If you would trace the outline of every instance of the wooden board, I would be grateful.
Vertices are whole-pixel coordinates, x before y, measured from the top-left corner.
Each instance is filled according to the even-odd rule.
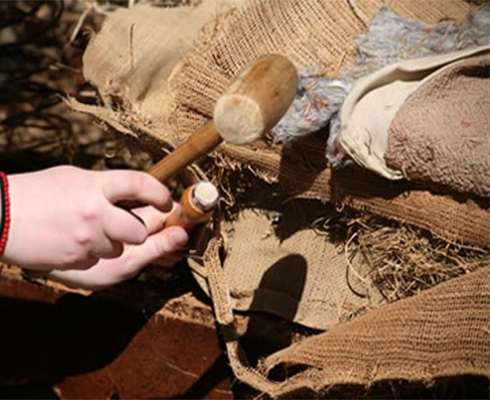
[[[211,309],[204,299],[198,299],[189,290],[190,281],[176,275],[167,280],[139,281],[129,282],[112,289],[92,294],[73,292],[62,287],[37,285],[24,281],[10,269],[4,269],[0,272],[0,313],[2,320],[0,339],[2,344],[0,370],[0,397],[48,398],[46,392],[51,393],[52,398],[190,398],[221,399],[234,398],[230,387],[231,373],[220,346]],[[193,292],[199,293],[199,288],[192,287]]]

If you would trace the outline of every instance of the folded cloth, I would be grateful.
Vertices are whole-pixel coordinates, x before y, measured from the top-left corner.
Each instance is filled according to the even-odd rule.
[[[490,50],[450,64],[424,82],[403,104],[395,115],[388,132],[388,145],[385,156],[388,166],[402,171],[407,178],[444,185],[457,192],[471,193],[484,197],[490,197]]]
[[[394,120],[405,103],[428,82],[447,70],[453,64],[471,57],[486,54],[490,51],[490,45],[447,54],[402,61],[387,66],[357,81],[345,101],[341,110],[341,129],[340,144],[347,154],[358,164],[384,177],[394,180],[411,177],[406,166],[393,161],[396,157],[390,156],[387,164],[385,156],[388,146],[388,135]],[[434,105],[425,100],[414,107],[417,111],[417,121],[426,121],[432,125],[419,130],[433,136],[438,135],[434,141],[444,147],[452,148],[451,137],[442,138],[438,132],[442,132],[440,123],[434,123],[433,116],[427,110],[435,110]],[[413,118],[404,119],[403,133],[408,137],[412,135],[415,123]],[[439,113],[448,108],[447,94],[439,94]],[[416,165],[422,162],[420,155],[415,152],[410,156],[411,164]],[[485,170],[484,165],[478,165],[484,157],[480,157],[472,170]],[[480,81],[480,95],[485,89],[488,97],[488,82],[484,85]],[[407,138],[401,139],[401,153],[406,145]],[[480,121],[482,122],[486,111],[488,123],[488,105]],[[445,75],[437,81],[441,87]],[[434,87],[436,91],[443,93],[443,89]],[[392,141],[392,149],[398,146]],[[486,108],[482,101],[481,109]],[[451,162],[456,162],[454,156]],[[456,176],[457,172],[450,175]],[[426,145],[422,140],[422,146]],[[430,175],[426,178],[431,180]]]

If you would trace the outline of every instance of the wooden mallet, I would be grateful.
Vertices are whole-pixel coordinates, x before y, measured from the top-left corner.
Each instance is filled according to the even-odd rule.
[[[259,139],[268,131],[273,128],[289,108],[297,91],[298,77],[297,70],[289,59],[278,54],[268,54],[257,59],[239,72],[236,78],[218,100],[215,106],[213,119],[192,135],[172,152],[161,160],[147,172],[164,183],[200,157],[215,149],[223,141],[234,144],[247,144]],[[134,202],[123,202],[119,205],[125,208],[133,208],[141,204]],[[178,220],[172,216],[169,220],[169,225],[178,225]],[[209,210],[204,210],[203,214],[210,215]],[[190,202],[181,202],[184,206]],[[197,210],[189,210],[190,214]]]
[[[290,106],[296,93],[298,81],[298,73],[293,64],[286,57],[276,54],[261,56],[237,74],[236,78],[218,100],[214,110],[214,119],[206,124],[191,136],[171,153],[151,168],[149,173],[161,181],[165,182],[200,157],[208,153],[218,146],[222,141],[235,144],[247,144],[259,139],[278,122]],[[169,216],[167,225],[181,225],[191,229],[194,220],[197,224],[204,221],[211,215],[211,209],[201,208],[199,201],[192,197],[194,188],[188,188],[181,199],[181,209],[179,213],[174,213]],[[202,193],[206,187],[209,196],[217,196],[216,189],[212,189],[212,183],[200,185]]]
[[[213,119],[192,135],[171,153],[152,167],[148,172],[162,182],[165,182],[197,159],[213,150],[223,141],[234,144],[245,144],[250,143],[260,138],[276,125],[291,105],[297,89],[298,74],[296,69],[289,59],[277,54],[269,54],[257,59],[239,73],[236,78],[218,100],[215,106]]]
[[[147,172],[164,183],[202,156],[213,150],[223,141],[234,144],[247,144],[259,139],[267,132],[275,126],[291,105],[297,89],[298,75],[296,68],[286,57],[276,54],[270,54],[258,58],[240,72],[236,78],[218,100],[215,106],[213,119],[192,135],[172,152],[161,160]],[[210,210],[196,208],[192,201],[188,201],[183,198],[181,202],[182,208],[179,214],[169,216],[168,226],[173,225],[182,225],[190,230],[194,222],[199,223],[204,221],[210,214]],[[38,279],[50,271],[38,271],[24,270],[25,277],[32,279]],[[133,202],[123,202],[119,205],[125,208],[133,208],[140,205]],[[185,199],[195,192],[188,191]]]

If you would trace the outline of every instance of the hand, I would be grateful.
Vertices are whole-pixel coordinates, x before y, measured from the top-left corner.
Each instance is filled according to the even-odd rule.
[[[120,200],[137,200],[150,205],[163,212],[168,212],[173,204],[170,194],[166,187],[146,173],[135,171],[87,171],[75,167],[63,166],[32,173],[13,175],[8,176],[11,208],[10,230],[2,261],[26,268],[46,270],[86,269],[98,263],[101,258],[107,259],[120,257],[124,250],[124,243],[132,245],[142,244],[149,235],[148,229],[141,220],[129,212],[114,205]]]
[[[187,232],[179,226],[164,228],[168,213],[162,213],[152,207],[148,206],[134,211],[145,223],[148,229],[149,235],[144,243],[137,245],[124,245],[124,251],[119,257],[111,259],[100,259],[96,265],[86,270],[76,270],[54,271],[48,275],[49,279],[60,282],[70,287],[92,290],[99,290],[117,284],[134,276],[143,268],[151,263],[165,267],[169,267],[182,259],[184,255],[182,248],[187,242],[188,238]],[[181,207],[176,203],[173,207]]]

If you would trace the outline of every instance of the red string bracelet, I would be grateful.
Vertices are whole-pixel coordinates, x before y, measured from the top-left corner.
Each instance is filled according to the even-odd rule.
[[[1,203],[0,226],[0,256],[2,255],[5,249],[7,241],[9,231],[10,223],[10,202],[8,186],[8,180],[6,175],[4,172],[0,172],[0,193]]]

